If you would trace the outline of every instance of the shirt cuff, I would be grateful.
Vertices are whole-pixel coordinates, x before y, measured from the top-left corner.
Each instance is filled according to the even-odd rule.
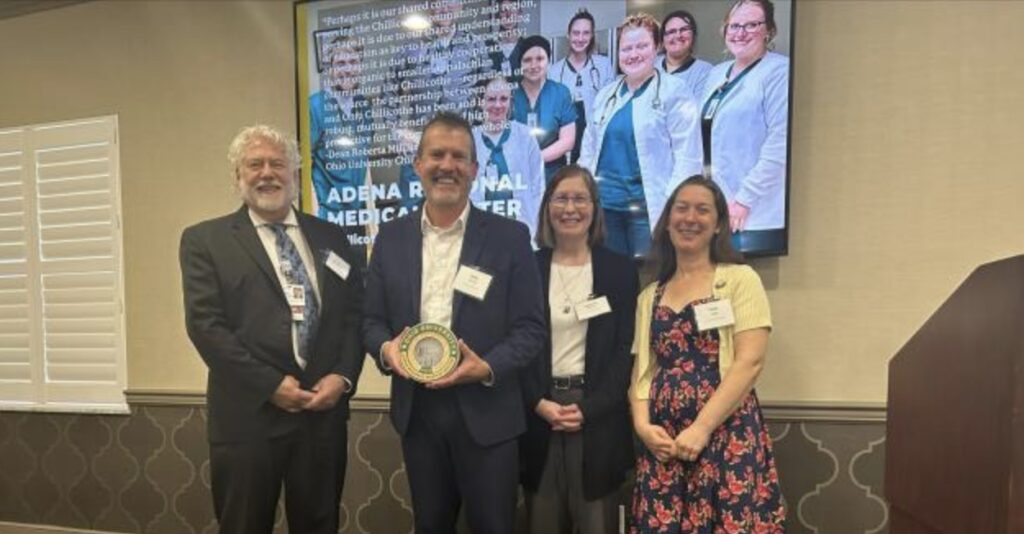
[[[379,349],[378,355],[378,359],[380,363],[382,368],[387,371],[391,371],[392,369],[387,363],[384,357],[384,351],[385,347],[390,341],[390,340],[382,343]]]

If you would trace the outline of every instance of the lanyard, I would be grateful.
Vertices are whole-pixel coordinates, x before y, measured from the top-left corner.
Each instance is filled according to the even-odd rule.
[[[722,101],[731,90],[761,61],[762,57],[757,60],[742,71],[737,76],[731,80],[729,78],[732,72],[733,65],[730,66],[726,74],[726,81],[715,90],[704,105],[702,111],[702,120],[707,121],[712,121],[720,108]]]
[[[594,62],[592,56],[588,55],[587,59],[583,65],[584,69],[588,63],[590,64],[589,75],[592,89],[597,92],[598,88],[600,75]],[[564,81],[565,69],[568,64],[570,71],[576,74],[575,87],[582,87],[583,83],[581,72],[575,70],[571,64],[567,55],[562,65],[559,80],[561,83],[565,83]]]

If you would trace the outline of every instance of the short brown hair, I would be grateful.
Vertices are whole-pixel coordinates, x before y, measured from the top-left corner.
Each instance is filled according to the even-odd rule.
[[[570,164],[559,169],[548,183],[543,194],[538,216],[538,227],[535,242],[539,247],[548,248],[554,248],[556,244],[554,234],[548,214],[551,198],[554,192],[562,181],[575,177],[582,178],[591,197],[593,214],[592,219],[588,232],[588,244],[591,248],[603,242],[605,233],[604,213],[600,203],[598,187],[591,173],[585,168],[574,164]]]
[[[439,111],[429,120],[423,128],[423,134],[417,147],[416,156],[416,160],[422,156],[423,146],[423,140],[427,131],[434,126],[442,126],[452,130],[462,130],[468,135],[470,142],[469,153],[473,162],[477,161],[476,145],[474,139],[471,126],[467,120],[462,116],[456,113],[448,111]]]

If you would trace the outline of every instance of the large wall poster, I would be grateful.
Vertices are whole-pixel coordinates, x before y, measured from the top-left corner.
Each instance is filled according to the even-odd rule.
[[[618,104],[605,102],[604,113],[593,102],[602,88],[620,81],[616,28],[627,14],[647,12],[660,22],[669,13],[683,8],[691,13],[698,32],[689,30],[688,46],[708,77],[699,83],[679,73],[659,71],[658,77],[679,77],[691,93],[691,113],[712,116],[703,170],[720,184],[730,201],[749,204],[733,241],[746,253],[758,256],[787,253],[788,130],[790,83],[789,60],[792,8],[790,0],[774,2],[777,30],[770,57],[722,94],[734,46],[722,28],[731,0],[708,0],[673,2],[607,1],[586,3],[549,0],[442,0],[365,2],[325,0],[295,3],[299,137],[303,155],[302,208],[342,227],[355,247],[369,249],[379,225],[418,208],[423,194],[412,164],[423,124],[439,109],[462,113],[474,126],[480,169],[471,198],[478,207],[518,219],[534,231],[546,174],[549,179],[553,162],[539,161],[531,143],[542,150],[558,135],[558,126],[546,128],[543,93],[531,110],[517,109],[513,92],[522,85],[522,52],[516,45],[526,37],[539,34],[551,41],[551,52],[546,77],[566,85],[577,113],[576,148],[560,160],[579,158],[586,128],[602,128],[608,121],[595,125],[599,115],[615,114]],[[574,50],[568,24],[585,5],[593,20],[594,50],[578,73],[564,58]],[[688,176],[674,175],[658,181],[637,177],[650,198],[658,198]],[[754,34],[760,29],[746,20],[733,34]],[[639,158],[670,158],[668,153],[639,154]],[[666,45],[678,48],[681,37],[668,36]],[[654,214],[662,209],[650,202],[640,207]],[[693,159],[700,160],[702,143],[695,141]],[[514,134],[501,145],[501,127]],[[520,129],[535,139],[516,140]],[[654,61],[664,67],[663,48]],[[699,164],[685,174],[703,171]],[[653,108],[651,114],[672,113]],[[717,98],[710,114],[708,102]]]

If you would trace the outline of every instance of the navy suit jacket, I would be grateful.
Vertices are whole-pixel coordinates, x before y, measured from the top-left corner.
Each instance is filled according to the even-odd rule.
[[[537,354],[545,339],[540,277],[531,249],[527,228],[520,223],[470,207],[459,264],[476,268],[493,276],[483,302],[455,291],[453,300],[452,331],[491,366],[495,381],[493,387],[478,383],[454,386],[459,408],[471,438],[480,446],[489,446],[515,437],[524,432],[526,426],[519,373]],[[367,351],[376,357],[382,345],[404,329],[420,323],[422,256],[421,212],[417,211],[383,225],[375,241],[367,276],[367,294],[363,331]],[[404,436],[412,413],[415,389],[420,385],[393,375],[391,383],[391,419],[397,431]]]
[[[349,247],[344,233],[335,225],[302,213],[296,213],[298,224],[314,258],[320,296],[320,321],[311,355],[304,370],[297,365],[293,354],[291,312],[275,270],[244,205],[235,213],[188,227],[182,234],[180,251],[187,333],[209,369],[207,392],[209,441],[216,443],[279,436],[297,428],[302,420],[321,421],[325,424],[343,424],[349,413],[347,393],[332,410],[291,414],[268,402],[285,375],[295,376],[307,390],[328,373],[339,373],[356,385],[365,358],[361,347],[360,314],[362,303],[362,261]],[[352,266],[345,281],[324,265],[331,250]]]

